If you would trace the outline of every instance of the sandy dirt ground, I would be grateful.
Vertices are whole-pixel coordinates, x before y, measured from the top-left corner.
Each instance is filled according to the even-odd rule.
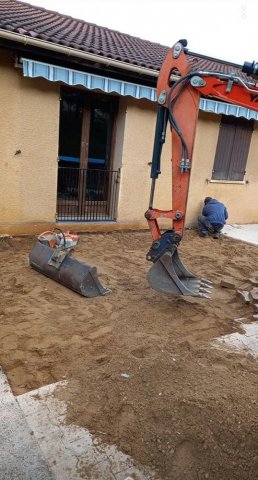
[[[144,259],[151,242],[149,232],[132,232],[82,235],[74,256],[96,266],[103,284],[113,290],[109,296],[90,299],[84,298],[29,268],[27,257],[35,238],[0,239],[1,285],[0,316],[0,362],[16,395],[67,378],[69,387],[58,394],[69,403],[67,422],[86,427],[104,442],[113,443],[124,452],[132,455],[138,465],[149,466],[157,472],[157,479],[164,480],[184,479],[241,480],[258,479],[258,362],[249,355],[212,348],[214,338],[238,330],[234,319],[243,317],[252,322],[253,307],[244,304],[235,291],[220,287],[221,279],[233,281],[237,287],[243,286],[252,273],[258,270],[258,247],[225,238],[219,240],[199,238],[194,231],[187,231],[180,247],[181,257],[190,270],[214,281],[214,292],[211,301],[190,297],[173,297],[153,291],[147,284],[146,273],[151,265]]]

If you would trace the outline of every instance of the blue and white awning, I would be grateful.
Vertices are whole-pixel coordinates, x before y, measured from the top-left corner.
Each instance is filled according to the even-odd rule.
[[[23,71],[23,75],[30,78],[42,77],[50,81],[59,81],[71,86],[83,85],[86,89],[95,90],[100,90],[106,93],[116,93],[122,96],[130,96],[137,99],[147,99],[156,103],[157,99],[156,89],[154,88],[120,80],[110,78],[66,68],[32,60],[22,58]],[[218,114],[231,115],[237,117],[243,117],[249,120],[252,119],[258,121],[258,112],[247,108],[210,99],[201,98],[199,108],[204,111]]]
[[[216,114],[231,115],[235,117],[243,117],[249,120],[253,119],[257,121],[258,119],[258,111],[256,111],[243,107],[210,99],[201,98],[200,101],[199,108],[204,111],[211,112]]]
[[[147,99],[152,101],[156,101],[156,89],[150,87],[114,79],[71,69],[22,58],[23,70],[23,75],[30,78],[42,77],[50,81],[60,81],[72,86],[76,86],[80,85],[91,90],[100,90],[106,93],[116,93],[122,96],[130,96],[137,99]]]

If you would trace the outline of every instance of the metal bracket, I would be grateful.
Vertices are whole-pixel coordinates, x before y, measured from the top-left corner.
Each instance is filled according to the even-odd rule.
[[[180,242],[181,240],[181,236],[177,234],[172,230],[166,230],[168,231],[164,232],[158,240],[154,240],[149,251],[148,252],[146,256],[147,261],[151,261],[154,263],[162,256],[165,251],[169,251],[173,252],[174,250]]]
[[[206,85],[206,83],[204,79],[198,76],[194,76],[192,77],[190,82],[193,87],[201,87]]]
[[[14,66],[15,68],[19,68],[21,69],[23,67],[21,58],[17,56],[15,56],[14,62]]]
[[[61,250],[56,249],[51,257],[48,262],[48,264],[56,268],[57,269],[59,269],[65,259],[70,252],[69,250],[59,249]]]
[[[182,50],[183,50],[183,45],[182,47],[181,43],[176,43],[173,50],[173,58],[176,59],[178,58]]]
[[[167,95],[166,90],[163,90],[160,94],[158,99],[158,103],[161,105],[163,105],[166,101]]]
[[[182,159],[180,163],[180,169],[181,173],[183,173],[189,171],[191,168],[191,163],[189,159]]]
[[[235,80],[232,79],[228,80],[226,89],[226,93],[230,93],[232,89],[233,83],[234,85],[234,81]]]

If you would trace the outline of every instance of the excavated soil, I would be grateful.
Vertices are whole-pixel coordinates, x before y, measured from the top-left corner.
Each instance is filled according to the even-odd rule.
[[[67,422],[86,427],[104,442],[113,443],[124,452],[132,455],[138,466],[148,466],[154,470],[158,480],[186,479],[241,480],[258,479],[258,362],[249,355],[216,349],[211,345],[215,338],[239,329],[233,320],[242,317],[252,322],[253,307],[246,305],[234,290],[220,287],[221,279],[236,283],[236,287],[242,287],[254,271],[258,271],[258,248],[225,238],[219,240],[199,238],[194,231],[187,231],[180,247],[181,258],[191,270],[214,281],[214,292],[211,301],[190,297],[173,297],[153,291],[147,284],[146,273],[150,265],[144,259],[151,242],[149,232],[134,232],[82,235],[74,256],[96,266],[103,284],[113,290],[107,297],[84,298],[29,268],[27,257],[35,238],[0,239],[0,255],[2,286],[0,305],[0,363],[6,372],[14,393],[19,394],[67,378],[69,386],[57,394],[68,403]]]

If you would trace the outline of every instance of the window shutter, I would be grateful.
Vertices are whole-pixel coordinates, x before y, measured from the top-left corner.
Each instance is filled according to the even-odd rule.
[[[246,165],[250,144],[253,128],[253,121],[250,121],[243,118],[238,118],[230,116],[222,116],[220,127],[220,131],[217,146],[213,170],[212,179],[223,180],[241,181],[244,177]]]
[[[236,126],[235,135],[235,139],[233,145],[231,156],[231,160],[229,168],[228,176],[230,180],[236,181],[240,181],[244,179],[244,178],[251,139],[254,126],[253,121],[249,121],[243,118],[239,118]]]
[[[220,125],[220,129],[216,151],[212,179],[223,180],[227,179],[231,156],[231,154],[233,147],[235,132],[235,126],[231,123],[227,121],[228,117],[224,123],[224,117],[223,117]]]

